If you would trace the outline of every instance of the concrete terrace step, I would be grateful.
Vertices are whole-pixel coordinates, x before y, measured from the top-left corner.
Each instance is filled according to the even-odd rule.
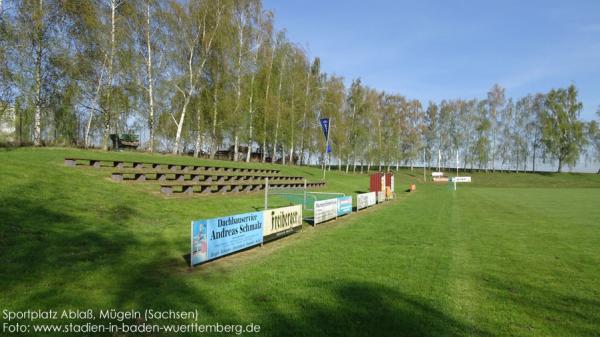
[[[241,180],[260,179],[264,180],[266,178],[300,182],[305,178],[301,176],[288,176],[263,173],[247,173],[225,172],[203,171],[205,170],[186,171],[180,170],[176,171],[160,170],[155,171],[137,170],[125,170],[112,171],[111,176],[114,181],[122,181],[129,180],[140,181],[153,180],[162,181],[173,180],[182,181],[187,180],[198,181],[205,180],[212,181]]]
[[[264,182],[241,182],[237,183],[233,182],[213,183],[204,183],[200,182],[198,183],[163,184],[160,184],[162,193],[165,194],[170,195],[174,193],[195,194],[227,193],[244,192],[250,192],[262,190],[265,188]],[[269,184],[269,189],[288,188],[296,188],[301,189],[305,187],[304,183],[298,183],[276,182],[278,183]],[[325,183],[321,182],[313,182],[305,184],[307,188],[316,188],[325,186]]]
[[[138,169],[149,168],[157,170],[164,167],[174,171],[181,170],[185,171],[190,170],[200,170],[220,172],[235,172],[242,173],[246,172],[251,173],[265,173],[276,174],[280,173],[280,170],[274,169],[253,168],[235,167],[230,167],[210,165],[180,164],[173,164],[152,162],[140,161],[115,160],[103,159],[96,159],[72,157],[68,157],[64,159],[64,164],[71,167],[82,166],[89,166],[97,168],[103,167],[126,168],[126,167]]]

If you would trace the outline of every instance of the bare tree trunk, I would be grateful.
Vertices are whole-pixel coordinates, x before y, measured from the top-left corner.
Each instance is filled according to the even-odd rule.
[[[218,83],[219,79],[218,74],[215,78],[213,93],[213,108],[212,125],[211,138],[212,136],[211,145],[211,153],[210,158],[213,160],[217,151],[217,136],[216,131],[217,127],[218,109]]]
[[[112,116],[111,95],[113,83],[114,74],[114,70],[113,66],[114,62],[116,38],[115,39],[116,21],[116,10],[118,6],[117,0],[111,0],[111,25],[110,48],[110,54],[108,64],[108,78],[107,85],[108,89],[106,93],[106,109],[103,109],[104,119],[103,146],[103,150],[108,150],[108,141],[110,130],[110,124]]]
[[[234,161],[238,161],[238,151],[239,141],[239,137],[237,134],[237,127],[234,127],[234,132],[236,133],[234,137],[234,152],[233,159]]]
[[[198,158],[200,151],[201,144],[202,140],[201,125],[202,120],[201,107],[200,101],[201,95],[198,95],[198,99],[196,119],[196,127],[197,131],[195,148],[194,153],[194,158]]]
[[[105,54],[101,70],[100,75],[96,89],[94,100],[95,105],[100,108],[99,98],[100,100],[100,91],[102,86],[102,82],[106,65],[108,55]],[[87,124],[85,133],[84,142],[85,147],[90,147],[89,137],[92,121],[94,114],[94,110],[93,106],[90,110],[90,115]]]
[[[276,123],[274,139],[273,146],[273,158],[277,152],[278,133],[280,124],[281,108],[281,100],[282,84],[283,74],[285,67],[285,57],[286,56],[282,57],[281,65],[279,73],[278,94],[278,102],[276,118]]]
[[[255,77],[255,73],[253,72],[251,76],[250,92],[249,99],[249,120],[248,145],[246,156],[246,162],[250,162],[251,154],[252,150],[253,136],[253,120],[254,116],[253,103],[253,92]],[[255,64],[256,62],[256,57],[255,59]]]
[[[248,146],[246,156],[246,162],[250,162],[252,150],[253,138],[254,109],[253,103],[254,89],[254,85],[256,72],[253,71],[251,77],[250,89],[249,98],[249,119],[248,142]],[[256,50],[253,55],[253,64],[258,66],[258,61],[259,49],[262,43],[263,36],[262,29],[262,22],[259,14],[258,30],[258,34],[255,46]]]
[[[537,148],[534,144],[533,148],[533,152],[532,165],[532,172],[535,173],[536,171],[536,152]]]
[[[495,127],[494,125],[493,133],[493,137],[492,154],[492,172],[495,172],[495,166],[496,148],[496,144],[495,146],[496,140],[496,132]],[[495,119],[495,115],[494,113],[494,117]]]
[[[181,134],[184,121],[187,110],[187,107],[190,101],[190,97],[188,95],[185,99],[180,116],[179,120],[180,121],[176,122],[177,128],[174,147],[173,148],[172,153],[175,154],[175,155],[179,153],[179,150],[181,138]]]
[[[560,173],[562,172],[563,161],[562,158],[559,157],[558,160],[558,168],[557,172]]]
[[[153,73],[152,52],[150,35],[151,25],[151,20],[150,1],[147,2],[146,21],[146,33],[147,55],[146,65],[147,71],[148,90],[149,108],[149,151],[154,153],[155,127],[154,103],[153,94],[153,78],[152,71]]]
[[[241,101],[241,94],[242,62],[242,58],[244,39],[244,31],[246,19],[245,13],[242,11],[240,14],[238,25],[238,34],[239,38],[237,65],[237,74],[236,97],[236,101],[234,111],[234,118],[237,119],[240,107]],[[234,149],[233,160],[238,162],[238,143],[239,139],[238,134],[238,127],[236,122],[233,128],[234,136]]]
[[[294,141],[295,119],[294,108],[295,110],[294,103],[294,89],[295,87],[293,81],[291,84],[291,126],[290,141],[289,162],[292,166],[293,165],[293,161]],[[284,156],[285,158],[285,154],[284,152]]]
[[[177,87],[184,97],[184,103],[180,114],[179,121],[178,121],[173,118],[176,124],[177,128],[174,146],[172,152],[175,155],[179,153],[180,142],[181,140],[181,135],[186,114],[188,105],[190,103],[191,97],[194,92],[195,87],[194,84],[194,78],[192,64],[195,50],[195,46],[192,46],[189,51],[188,58],[188,87],[187,92]]]
[[[350,154],[348,154],[346,158],[346,164],[345,173],[348,173],[349,172],[350,158]]]
[[[310,83],[310,73],[311,75],[310,64],[307,73],[307,79],[305,93],[304,107],[303,114],[303,122],[301,135],[300,146],[300,165],[304,165],[304,139],[306,131],[306,118],[308,107],[308,103]]]
[[[44,13],[43,6],[43,0],[39,0],[39,18],[37,24],[36,50],[35,71],[35,104],[34,127],[34,145],[37,146],[41,145],[41,85],[42,87],[41,78],[42,53],[43,31],[43,17]]]
[[[268,116],[269,96],[269,92],[272,72],[272,68],[274,59],[275,47],[272,47],[270,60],[269,61],[269,65],[267,75],[266,87],[265,92],[265,98],[263,118],[263,137],[262,160],[263,164],[266,160],[267,150],[267,124]]]

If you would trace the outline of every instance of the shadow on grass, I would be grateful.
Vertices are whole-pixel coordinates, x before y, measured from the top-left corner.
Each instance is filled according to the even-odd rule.
[[[89,225],[89,219],[82,219],[52,208],[52,201],[41,201],[13,196],[3,196],[0,200],[0,261],[2,265],[0,269],[2,284],[19,286],[19,280],[28,281],[35,280],[41,275],[53,275],[59,285],[61,273],[65,280],[73,276],[83,275],[87,271],[121,257],[128,247],[136,242],[135,237],[126,232],[103,229],[101,219],[94,225]],[[124,208],[106,215],[117,224],[122,223],[132,215],[132,210]]]
[[[254,297],[255,309],[264,312],[269,312],[270,324],[263,325],[262,330],[270,336],[433,336],[494,336],[490,333],[460,322],[421,300],[407,295],[384,285],[364,281],[358,282],[329,282],[315,281],[314,286],[319,293],[325,292],[328,301],[324,301],[317,296],[309,298],[294,298],[286,297],[286,301],[295,305],[294,313],[278,310],[279,305],[265,294]]]
[[[532,321],[538,324],[542,321],[544,326],[557,335],[566,334],[573,334],[581,336],[594,336],[598,334],[600,318],[600,301],[592,295],[584,297],[577,295],[578,291],[574,291],[567,293],[562,293],[549,286],[537,285],[523,282],[513,278],[505,279],[490,275],[483,275],[482,280],[488,287],[490,293],[501,302],[518,308],[517,310],[527,312],[522,319],[511,323],[533,334],[538,326],[531,326]],[[567,290],[573,290],[566,284],[560,286]]]

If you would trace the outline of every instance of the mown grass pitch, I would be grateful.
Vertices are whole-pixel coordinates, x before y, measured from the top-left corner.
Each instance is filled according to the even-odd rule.
[[[449,191],[445,185],[418,184],[416,194],[401,193],[398,200],[313,228],[306,225],[301,233],[189,270],[182,256],[189,251],[189,221],[193,219],[247,212],[262,207],[262,194],[184,198],[164,198],[149,184],[122,184],[111,182],[106,170],[63,167],[64,156],[96,156],[147,159],[149,155],[96,153],[59,149],[0,150],[0,310],[47,309],[147,309],[200,310],[199,323],[259,324],[263,336],[594,336],[600,333],[600,178],[595,175],[473,174],[475,183],[460,185],[458,191]],[[368,177],[333,172],[328,173],[328,186],[324,191],[353,193],[368,189]],[[404,170],[395,178],[399,190],[420,179],[421,172]],[[282,168],[284,173],[301,174],[317,180],[322,173],[316,168]],[[162,162],[192,162],[190,158],[154,156]]]

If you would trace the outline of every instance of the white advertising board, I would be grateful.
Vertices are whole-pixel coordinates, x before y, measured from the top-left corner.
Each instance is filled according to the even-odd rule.
[[[471,178],[470,176],[466,176],[464,177],[453,177],[451,178],[451,182],[461,183],[465,183],[469,182],[470,184],[471,180]]]
[[[378,192],[377,195],[377,203],[381,203],[385,201],[386,201],[385,192]]]
[[[338,214],[338,202],[337,198],[333,198],[335,199],[330,199],[318,201],[314,201],[314,224],[320,223],[328,220],[336,218]]]
[[[370,192],[365,194],[369,195],[368,196],[368,206],[372,206],[376,204],[377,202],[377,196],[375,192]]]
[[[444,175],[443,172],[433,172],[431,173],[432,177],[442,177]]]
[[[370,192],[368,193],[358,194],[357,197],[357,210],[363,209],[376,204],[376,193],[374,192]]]
[[[358,194],[357,197],[357,210],[363,209],[367,207],[368,207],[368,196],[365,192],[364,194]]]

